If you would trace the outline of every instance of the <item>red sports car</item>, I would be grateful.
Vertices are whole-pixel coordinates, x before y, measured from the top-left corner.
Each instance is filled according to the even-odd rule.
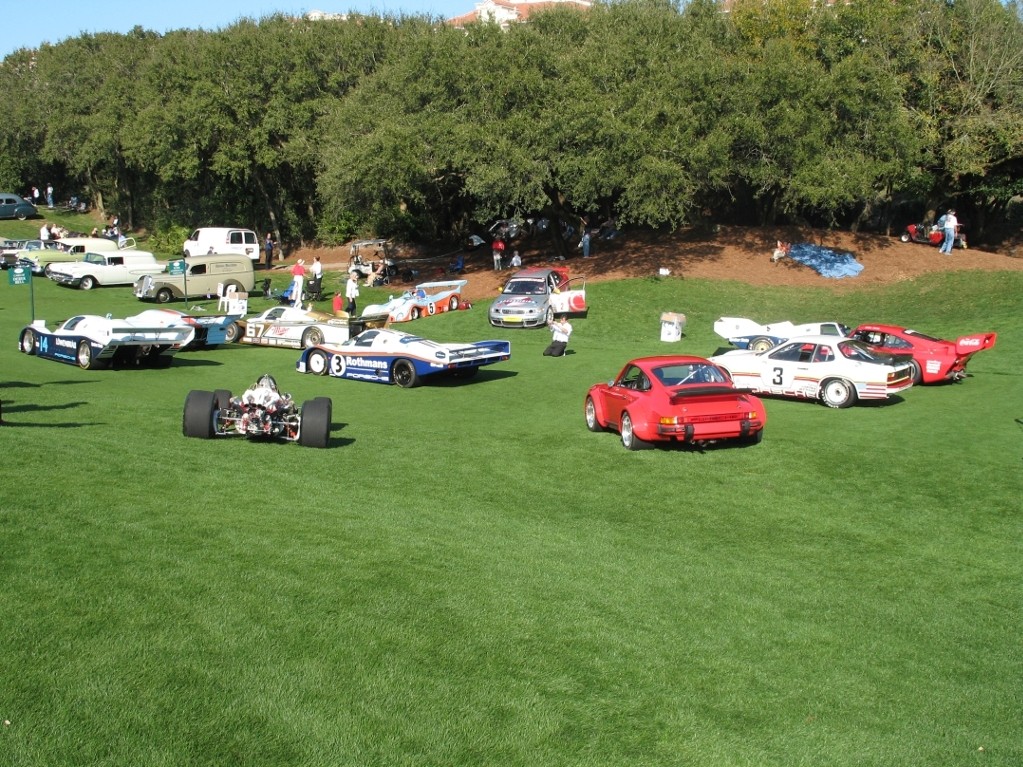
[[[863,324],[854,330],[850,336],[882,352],[912,356],[912,374],[914,384],[939,382],[948,380],[957,381],[966,377],[966,366],[970,358],[976,353],[994,346],[997,334],[993,332],[976,334],[959,337],[955,342],[935,338],[911,329],[896,326],[875,324]]]
[[[726,370],[704,358],[692,356],[654,356],[629,361],[614,381],[592,385],[585,399],[584,410],[587,427],[596,433],[611,428],[618,430],[625,449],[636,450],[651,446],[654,441],[689,443],[729,439],[755,444],[761,441],[767,417],[763,404],[756,396],[736,390]]]

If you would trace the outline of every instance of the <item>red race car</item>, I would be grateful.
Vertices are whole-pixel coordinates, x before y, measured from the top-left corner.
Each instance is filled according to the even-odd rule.
[[[912,372],[914,384],[961,380],[966,377],[966,366],[970,358],[976,353],[994,346],[997,334],[993,332],[976,334],[959,337],[955,342],[935,338],[911,329],[896,326],[875,324],[859,325],[850,336],[881,352],[912,356]]]
[[[704,358],[692,356],[656,356],[630,360],[614,380],[592,386],[585,399],[584,411],[587,427],[596,433],[611,428],[618,430],[625,449],[636,450],[649,447],[654,441],[688,443],[733,439],[753,444],[761,441],[767,417],[763,404],[756,396],[736,390],[726,370]]]

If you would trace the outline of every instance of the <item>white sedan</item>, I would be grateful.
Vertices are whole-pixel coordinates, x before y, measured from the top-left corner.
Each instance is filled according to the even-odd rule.
[[[884,399],[913,385],[910,358],[894,357],[877,353],[861,342],[846,338],[816,335],[792,339],[765,352],[735,350],[709,358],[729,371],[737,388],[772,395],[820,400],[830,408],[847,408],[859,399]]]
[[[282,306],[270,308],[259,315],[237,322],[240,330],[238,342],[259,345],[293,348],[307,348],[321,344],[338,345],[368,328],[383,325],[387,316],[337,317],[325,312]]]

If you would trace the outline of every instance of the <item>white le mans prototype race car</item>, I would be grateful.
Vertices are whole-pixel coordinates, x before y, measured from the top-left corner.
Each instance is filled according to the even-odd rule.
[[[759,352],[764,351],[792,338],[813,335],[845,337],[850,336],[850,328],[838,322],[821,322],[796,325],[788,321],[762,325],[746,318],[722,317],[714,323],[714,332],[738,348]]]
[[[827,336],[806,336],[791,340],[765,352],[735,350],[709,358],[728,370],[737,388],[772,395],[819,400],[829,407],[838,408],[849,407],[859,399],[885,399],[914,385],[910,357],[879,354],[861,342],[847,338]]]
[[[466,280],[453,280],[422,283],[416,286],[414,290],[404,292],[401,296],[393,297],[386,303],[367,306],[363,312],[363,317],[386,314],[390,322],[403,322],[450,311],[458,310],[462,306],[461,297],[461,290],[469,282]]]
[[[240,329],[237,323],[238,315],[217,315],[199,316],[189,315],[173,309],[149,309],[126,319],[131,322],[161,327],[185,327],[194,329],[194,337],[185,345],[188,350],[204,348],[212,348],[222,344],[229,344],[238,341]]]
[[[387,320],[386,314],[371,316],[365,313],[362,317],[335,316],[325,312],[284,306],[275,306],[258,315],[237,322],[240,331],[238,340],[242,343],[267,346],[294,348],[307,348],[321,344],[338,345],[368,328],[382,326]]]
[[[383,383],[392,383],[404,388],[416,387],[424,377],[443,374],[466,379],[475,376],[480,367],[510,359],[510,341],[490,340],[471,343],[439,343],[403,332],[383,328],[367,330],[336,348],[316,347],[304,350],[296,365],[298,372]]]
[[[332,399],[320,396],[307,401],[298,409],[289,393],[280,393],[275,379],[266,373],[239,397],[233,397],[229,390],[208,391],[193,390],[187,395],[183,409],[182,431],[184,436],[205,439],[230,436],[242,436],[299,443],[304,446],[323,448],[328,447],[332,417]]]
[[[22,330],[19,339],[19,349],[24,353],[79,366],[84,369],[95,369],[111,366],[135,366],[168,367],[176,353],[193,341],[195,329],[185,324],[171,327],[147,323],[136,318],[118,319],[93,315],[77,315],[62,322],[52,331],[47,328],[44,321],[37,320]]]

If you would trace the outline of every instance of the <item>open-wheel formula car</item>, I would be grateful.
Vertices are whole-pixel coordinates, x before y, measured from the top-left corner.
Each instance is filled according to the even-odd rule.
[[[828,407],[845,409],[861,399],[884,399],[913,386],[910,357],[877,353],[865,344],[850,338],[817,335],[795,338],[761,353],[748,350],[733,350],[709,359],[728,370],[737,388],[771,395],[819,400]]]
[[[896,355],[912,355],[912,376],[915,384],[927,384],[945,381],[959,381],[967,376],[966,367],[973,354],[994,347],[997,336],[994,332],[981,333],[958,337],[956,341],[939,339],[914,330],[897,326],[877,324],[863,324],[852,331],[851,336],[879,352]]]
[[[183,410],[182,431],[185,437],[208,439],[218,437],[239,436],[295,442],[307,447],[326,448],[329,442],[332,414],[332,399],[320,396],[307,401],[299,408],[288,393],[281,393],[272,375],[265,374],[239,397],[233,397],[229,390],[208,391],[193,390],[187,395]]]
[[[386,303],[367,306],[362,313],[364,317],[386,314],[390,322],[404,322],[459,309],[461,305],[461,290],[467,284],[468,280],[452,280],[422,283],[416,286],[414,290],[404,292],[401,296],[393,297]]]
[[[406,389],[416,386],[426,377],[442,374],[465,379],[475,376],[480,367],[509,359],[511,350],[509,341],[491,340],[469,343],[440,343],[398,331],[380,328],[365,331],[335,348],[319,346],[304,350],[296,365],[299,372],[365,381],[394,384]]]
[[[114,366],[168,367],[176,353],[193,341],[195,329],[186,325],[167,327],[147,323],[136,318],[118,319],[93,315],[76,315],[58,324],[55,329],[49,330],[41,319],[22,329],[19,339],[19,349],[24,353],[79,366],[85,370]]]
[[[653,442],[697,443],[732,440],[753,444],[761,442],[767,417],[763,403],[754,395],[737,391],[727,371],[710,361],[699,357],[674,355],[640,358],[628,362],[614,380],[591,387],[584,401],[584,413],[588,430],[598,432],[611,428],[619,432],[623,446],[630,451],[650,447]]]
[[[714,324],[715,333],[740,349],[748,349],[755,352],[764,351],[797,336],[818,335],[845,337],[849,335],[849,328],[842,323],[834,322],[821,322],[796,325],[789,321],[785,321],[763,325],[747,318],[733,317],[721,317]]]

